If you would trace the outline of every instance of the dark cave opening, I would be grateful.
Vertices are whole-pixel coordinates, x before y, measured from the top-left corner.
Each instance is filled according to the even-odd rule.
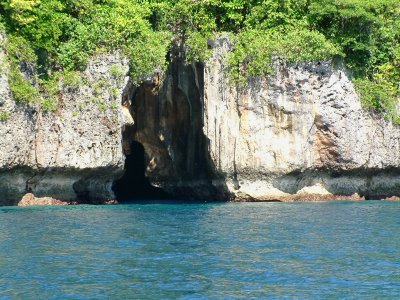
[[[113,184],[113,189],[118,201],[122,201],[124,202],[138,200],[157,200],[168,199],[169,195],[160,188],[155,187],[151,185],[149,180],[145,175],[145,151],[143,145],[136,141],[133,141],[130,146],[130,153],[126,155],[124,171],[124,175]]]

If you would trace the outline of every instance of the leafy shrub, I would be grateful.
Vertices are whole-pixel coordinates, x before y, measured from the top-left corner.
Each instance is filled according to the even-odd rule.
[[[29,83],[19,72],[38,70],[41,81],[53,81],[54,73],[59,72],[66,86],[74,88],[80,84],[76,77],[67,73],[84,70],[90,56],[100,53],[119,50],[130,59],[130,77],[137,84],[154,71],[165,69],[171,58],[182,57],[187,63],[206,60],[210,55],[207,43],[210,38],[226,31],[236,36],[234,49],[229,59],[233,82],[244,82],[251,76],[269,74],[272,70],[272,58],[277,57],[289,61],[312,61],[331,58],[337,55],[343,56],[344,62],[354,75],[356,84],[365,104],[369,107],[387,113],[400,94],[398,86],[399,78],[400,2],[396,0],[262,0],[67,0],[0,0],[0,32],[6,30],[10,42],[5,47],[11,65],[10,84],[17,101],[25,101],[40,98],[36,89],[46,94],[53,93],[44,86],[28,87]],[[119,76],[115,70],[115,78]]]
[[[41,98],[39,93],[37,89],[32,84],[28,79],[24,78],[18,68],[12,67],[9,73],[9,81],[10,89],[13,95],[14,100],[18,103],[28,103],[39,102]]]
[[[57,107],[57,103],[56,99],[52,98],[44,98],[41,103],[43,110],[52,112],[56,111]]]
[[[108,88],[108,84],[106,80],[104,79],[99,79],[93,86],[93,93],[96,97],[97,96],[101,95],[104,91],[107,86]]]
[[[78,71],[74,71],[70,70],[68,71],[64,71],[62,75],[63,81],[64,86],[70,88],[75,89],[79,88],[79,87],[82,83],[81,77],[79,72]]]
[[[4,111],[0,111],[0,122],[4,122],[8,120],[9,119],[11,114],[8,112]]]
[[[400,69],[390,64],[386,64],[377,68],[377,73],[374,74],[372,79],[364,78],[355,78],[353,81],[360,96],[361,101],[364,106],[375,110],[384,114],[389,119],[398,123],[400,123],[400,115],[397,109],[397,104],[400,93]]]
[[[118,92],[118,89],[115,87],[111,87],[109,90],[110,95],[112,96],[114,100],[117,98],[119,90]]]
[[[199,61],[204,61],[210,58],[212,54],[212,50],[208,48],[208,40],[212,37],[210,36],[204,35],[199,32],[192,32],[188,37],[186,41],[187,44],[186,49],[186,61],[188,62]]]
[[[336,55],[341,55],[340,49],[326,39],[323,35],[318,32],[304,29],[297,30],[293,28],[289,30],[250,30],[242,32],[238,35],[234,50],[229,57],[230,69],[232,77],[237,83],[244,83],[245,79],[250,76],[271,74],[273,71],[273,58],[276,58],[291,62],[308,61],[315,61],[329,59]]]
[[[118,64],[115,64],[110,67],[110,72],[111,76],[115,78],[115,79],[119,79],[120,78],[124,75],[123,72],[123,71]]]

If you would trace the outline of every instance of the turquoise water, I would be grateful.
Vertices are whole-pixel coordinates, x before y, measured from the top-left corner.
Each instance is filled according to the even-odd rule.
[[[170,204],[139,204],[112,206],[86,206],[23,208],[0,208],[0,299],[247,299],[252,298],[319,299],[394,299],[400,297],[400,202],[364,202],[282,203]]]

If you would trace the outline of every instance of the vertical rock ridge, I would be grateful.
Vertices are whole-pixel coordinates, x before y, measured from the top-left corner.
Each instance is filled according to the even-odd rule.
[[[218,172],[224,179],[232,195],[237,198],[246,195],[256,200],[285,199],[307,187],[315,191],[312,187],[319,186],[325,191],[338,195],[350,195],[357,193],[370,197],[400,195],[399,157],[400,128],[381,117],[362,108],[357,94],[345,71],[339,69],[328,62],[287,64],[279,61],[274,62],[274,74],[265,78],[253,77],[247,83],[247,87],[240,90],[230,86],[228,77],[221,71],[224,67],[226,56],[230,49],[229,41],[224,37],[213,43],[214,54],[205,67],[205,116],[208,121],[204,129],[204,134],[210,141],[210,154]]]
[[[202,130],[204,123],[203,105],[204,101],[203,88],[204,84],[203,65],[198,63],[190,65],[185,64],[178,56],[170,65],[161,82],[160,89],[154,94],[150,96],[146,90],[146,86],[154,85],[154,78],[142,84],[138,89],[133,101],[136,110],[135,119],[137,126],[134,134],[135,140],[143,145],[146,153],[146,175],[153,185],[162,188],[167,192],[179,198],[199,198],[203,197],[212,198],[220,198],[212,182],[213,177],[209,176],[210,172],[208,153],[208,144]]]
[[[63,200],[73,200],[110,199],[115,197],[111,189],[112,182],[122,174],[124,158],[121,145],[122,139],[121,130],[124,123],[120,101],[122,93],[128,81],[128,61],[115,54],[102,55],[90,61],[87,70],[80,75],[88,82],[76,89],[62,88],[56,113],[43,111],[39,103],[27,104],[18,104],[13,100],[8,83],[8,70],[6,66],[0,75],[0,86],[1,110],[6,109],[9,117],[0,122],[0,190],[2,194],[0,204],[15,204],[28,191],[39,197],[50,196]],[[109,70],[113,66],[121,70],[121,78],[115,79]],[[7,65],[2,47],[0,53],[0,65]],[[111,93],[112,86],[116,91]]]

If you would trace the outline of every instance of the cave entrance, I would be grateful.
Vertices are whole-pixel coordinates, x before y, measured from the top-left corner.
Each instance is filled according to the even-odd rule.
[[[113,189],[118,201],[151,200],[159,200],[168,198],[168,195],[160,188],[152,186],[145,175],[145,151],[143,145],[137,141],[133,141],[130,145],[130,153],[126,155],[124,171],[124,175],[113,184]]]

